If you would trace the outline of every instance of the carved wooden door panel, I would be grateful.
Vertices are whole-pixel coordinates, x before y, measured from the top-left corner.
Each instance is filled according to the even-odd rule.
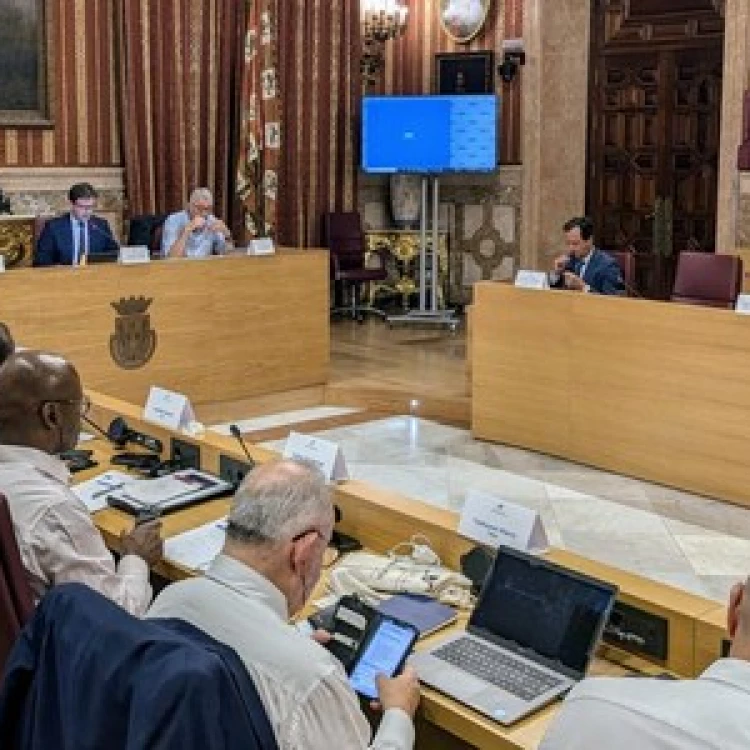
[[[651,298],[668,298],[672,286],[677,254],[683,250],[714,251],[721,97],[722,53],[719,10],[712,0],[684,0],[693,7],[684,17],[700,15],[697,6],[704,6],[704,38],[681,16],[675,0],[670,16],[660,0],[597,0],[592,57],[588,208],[595,221],[598,244],[609,249],[632,248],[636,253],[636,284],[640,293]],[[673,24],[657,28],[656,17]],[[717,12],[710,15],[707,4]]]

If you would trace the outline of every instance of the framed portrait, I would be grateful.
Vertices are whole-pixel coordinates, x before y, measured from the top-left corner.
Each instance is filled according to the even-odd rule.
[[[435,58],[435,91],[439,94],[490,94],[495,92],[494,79],[494,53],[490,50],[485,51],[450,53],[436,53]]]
[[[0,73],[2,80],[0,87],[0,125],[8,127],[39,126],[52,126],[51,120],[48,63],[48,11],[44,0],[0,0]]]
[[[439,19],[443,29],[450,38],[459,43],[468,43],[480,32],[486,20],[490,6],[492,0],[441,0],[438,4]]]

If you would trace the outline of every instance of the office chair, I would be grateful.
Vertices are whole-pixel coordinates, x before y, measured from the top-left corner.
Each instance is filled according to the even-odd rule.
[[[188,623],[177,619],[140,620],[108,599],[80,583],[56,585],[40,602],[9,656],[0,694],[0,737],[6,750],[44,750],[82,746],[115,750],[158,747],[162,750],[278,750],[273,731],[253,682],[235,652]]]
[[[33,596],[20,555],[6,498],[0,494],[0,674],[6,660],[24,625],[34,612]]]
[[[617,262],[622,274],[625,285],[626,296],[636,296],[635,285],[635,253],[629,250],[624,251],[614,251],[609,253]]]
[[[670,300],[689,304],[732,309],[741,290],[742,284],[742,260],[734,255],[699,252],[681,252],[678,259],[675,280]]]
[[[139,245],[146,245],[149,249],[150,254],[153,259],[161,258],[161,241],[163,230],[163,225],[169,214],[147,214],[130,218],[128,236],[128,245],[134,246]]]
[[[361,304],[361,287],[366,283],[387,279],[387,272],[383,266],[376,268],[370,268],[365,265],[365,239],[358,212],[324,213],[323,222],[324,244],[329,248],[331,266],[330,277],[335,286],[339,285],[342,294],[348,291],[350,302],[348,306],[337,306],[331,311],[331,315],[342,314],[363,323],[365,314],[373,314],[385,318],[385,313],[371,306]]]

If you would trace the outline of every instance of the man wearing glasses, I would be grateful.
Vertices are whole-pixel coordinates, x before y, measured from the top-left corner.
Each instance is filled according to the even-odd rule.
[[[59,265],[76,266],[85,265],[92,256],[116,258],[120,247],[107,221],[93,214],[96,207],[97,193],[93,186],[88,183],[77,183],[70,188],[68,195],[70,206],[69,212],[46,222],[37,243],[34,256],[34,266],[44,266]]]
[[[230,511],[225,546],[203,577],[177,583],[162,590],[146,616],[184,619],[235,650],[244,663],[264,703],[280,750],[380,749],[409,750],[414,744],[413,717],[419,701],[419,688],[415,672],[409,666],[397,678],[378,677],[379,708],[384,712],[377,732],[372,740],[370,728],[340,662],[316,641],[301,634],[287,620],[302,609],[320,578],[324,554],[333,530],[334,513],[328,488],[318,470],[296,461],[284,460],[261,465],[248,474],[236,494]]]
[[[149,567],[163,556],[159,522],[140,525],[121,536],[122,559],[116,564],[83,503],[70,489],[70,472],[57,455],[76,446],[81,428],[81,417],[88,411],[89,401],[83,393],[78,374],[71,364],[59,356],[29,350],[11,354],[0,368],[0,490],[7,498],[20,553],[34,596],[38,599],[53,585],[73,581],[83,583],[105,595],[133,614],[142,616],[153,595],[149,582]]]
[[[169,215],[163,224],[162,243],[162,256],[167,257],[176,257],[199,258],[215,255],[222,255],[231,250],[231,234],[225,223],[213,215],[213,195],[207,188],[197,188],[191,192],[187,207],[183,210]]]

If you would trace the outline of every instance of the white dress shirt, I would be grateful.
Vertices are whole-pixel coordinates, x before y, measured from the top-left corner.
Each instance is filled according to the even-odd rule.
[[[565,701],[540,746],[540,750],[683,750],[747,750],[750,746],[750,662],[727,658],[715,662],[697,679],[675,681],[651,678],[589,678],[578,684]]]
[[[38,600],[52,586],[66,582],[81,582],[98,591],[136,616],[144,613],[151,599],[148,565],[139,557],[126,554],[117,566],[100,533],[94,525],[86,507],[70,488],[70,474],[64,463],[56,457],[32,448],[0,444],[0,492],[7,497],[16,538],[34,595]]]
[[[327,650],[288,623],[288,609],[285,597],[270,581],[243,563],[224,555],[219,555],[204,576],[170,585],[160,593],[147,613],[147,617],[175,617],[187,621],[235,650],[244,663],[259,693],[274,731],[280,750],[355,750],[370,747],[380,750],[409,750],[414,744],[414,728],[410,718],[401,708],[384,711],[374,742],[370,745],[371,730],[341,665]]]

